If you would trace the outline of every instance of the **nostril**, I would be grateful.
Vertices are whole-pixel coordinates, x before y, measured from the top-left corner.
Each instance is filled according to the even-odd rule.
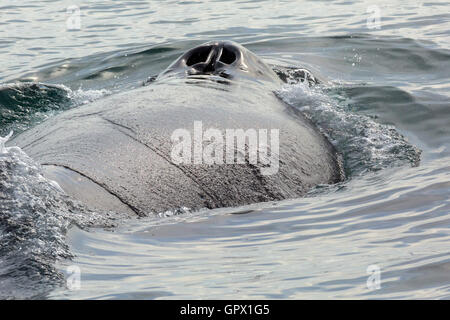
[[[219,60],[220,61],[226,64],[232,64],[236,59],[236,54],[232,51],[225,47],[224,46],[221,56]]]
[[[206,46],[204,47],[196,48],[192,53],[186,62],[187,66],[192,66],[198,63],[202,62],[206,62],[207,59],[210,52],[212,48],[211,46]]]

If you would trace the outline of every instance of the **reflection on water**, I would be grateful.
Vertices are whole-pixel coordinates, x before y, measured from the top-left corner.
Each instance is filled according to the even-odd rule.
[[[355,145],[336,139],[337,146],[349,156],[356,168],[348,181],[333,187],[320,186],[302,199],[128,221],[111,230],[70,228],[67,238],[73,260],[58,260],[56,267],[63,275],[69,265],[77,265],[81,271],[81,289],[72,291],[61,286],[48,294],[49,298],[350,298],[450,298],[450,255],[448,249],[450,238],[450,114],[449,110],[450,36],[449,2],[443,1],[413,3],[405,0],[387,1],[225,1],[152,1],[128,2],[63,0],[41,5],[31,1],[8,3],[1,7],[0,52],[0,82],[39,81],[49,85],[0,87],[0,136],[8,133],[10,128],[21,130],[54,114],[92,99],[141,86],[146,79],[159,73],[188,48],[215,38],[238,41],[274,65],[307,68],[323,85],[320,95],[295,91],[291,101],[311,117],[325,132],[353,134]],[[374,128],[387,128],[385,133],[401,142],[398,149],[392,148],[387,159],[354,157],[361,154],[379,154],[386,140],[375,140],[379,135],[360,135]],[[66,7],[77,4],[81,10],[80,30],[66,30]],[[380,29],[367,28],[368,8],[377,5],[381,13]],[[367,285],[371,266],[380,269],[380,289],[371,290]],[[394,162],[402,157],[416,156],[413,146],[422,151],[419,166]],[[358,119],[357,126],[342,125],[327,116],[343,113],[349,118]],[[4,225],[0,223],[0,237],[4,236]],[[35,285],[36,294],[46,292]],[[389,135],[389,127],[399,135]],[[364,170],[373,167],[381,170]],[[20,287],[16,296],[21,297]]]
[[[87,56],[92,54],[148,45],[185,40],[205,41],[211,39],[230,39],[241,43],[256,42],[269,53],[275,48],[265,46],[263,42],[295,35],[314,37],[328,35],[344,35],[362,33],[397,36],[422,40],[427,47],[448,46],[448,33],[450,22],[448,18],[448,2],[444,0],[413,2],[405,0],[353,1],[317,1],[259,0],[251,1],[231,0],[226,2],[205,0],[195,1],[152,1],[126,2],[66,0],[38,4],[31,0],[18,2],[11,1],[2,7],[2,24],[9,27],[0,28],[0,54],[5,58],[0,61],[2,72],[0,79],[14,79],[28,72],[64,59],[70,59]],[[80,7],[80,30],[67,30],[67,8],[74,5]],[[381,29],[368,28],[367,22],[373,5],[377,5],[381,15]],[[303,50],[303,54],[312,53],[306,40]],[[355,52],[346,59],[358,61]],[[333,44],[324,42],[322,50]],[[355,48],[349,47],[349,53]]]
[[[448,192],[450,187],[449,158],[430,162],[426,168],[405,168],[401,170],[388,170],[388,177],[384,174],[370,174],[360,179],[351,181],[345,188],[328,194],[283,202],[250,206],[247,214],[232,214],[243,209],[223,209],[168,218],[129,222],[114,232],[98,230],[90,232],[73,229],[68,236],[77,259],[66,264],[76,263],[82,270],[82,289],[78,291],[56,291],[51,297],[109,298],[310,298],[449,298],[450,258],[448,254],[450,207]],[[369,290],[367,286],[369,265],[378,265],[381,273],[381,289]]]

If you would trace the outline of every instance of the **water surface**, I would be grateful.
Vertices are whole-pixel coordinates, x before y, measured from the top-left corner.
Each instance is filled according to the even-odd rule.
[[[147,78],[159,73],[185,50],[212,39],[237,40],[273,66],[308,68],[323,84],[312,89],[294,80],[276,92],[280,98],[301,110],[318,125],[342,153],[346,162],[347,182],[334,186],[319,186],[305,198],[233,208],[164,214],[123,221],[113,217],[106,222],[94,213],[87,215],[83,208],[65,197],[49,182],[41,179],[39,167],[18,149],[0,154],[0,242],[0,298],[99,299],[126,298],[149,299],[210,299],[273,298],[277,299],[320,298],[409,298],[448,299],[450,295],[450,94],[450,4],[446,1],[222,1],[3,1],[0,37],[0,137],[12,130],[17,134],[55,114],[105,96],[139,87]],[[71,290],[66,287],[67,269],[71,265],[81,269],[81,289]],[[80,29],[67,30],[67,8],[73,5],[80,7]],[[370,266],[380,269],[380,288],[367,287]],[[381,16],[379,28],[368,22],[375,6]],[[110,224],[110,228],[92,226]]]

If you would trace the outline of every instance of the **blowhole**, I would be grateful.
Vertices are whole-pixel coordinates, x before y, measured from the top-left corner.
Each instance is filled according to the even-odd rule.
[[[231,64],[236,60],[236,56],[234,52],[225,47],[224,47],[222,51],[221,57],[220,57],[219,61],[224,63],[227,64]]]
[[[203,46],[205,47],[196,48],[186,62],[187,66],[192,66],[198,63],[205,62],[206,62],[207,59],[210,52],[212,48],[211,46]]]

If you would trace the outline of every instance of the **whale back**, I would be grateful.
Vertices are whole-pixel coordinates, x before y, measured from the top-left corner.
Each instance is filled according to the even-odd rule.
[[[183,208],[192,209],[226,207],[302,196],[315,185],[334,183],[342,180],[343,176],[339,156],[327,139],[302,115],[278,99],[271,90],[260,84],[219,84],[212,81],[189,79],[174,79],[123,93],[116,94],[58,115],[16,137],[12,142],[19,146],[42,165],[47,177],[58,182],[67,193],[96,209],[121,211],[142,216],[152,213]],[[251,162],[247,158],[240,164],[177,163],[173,161],[174,133],[178,129],[183,129],[194,137],[194,124],[200,122],[204,131],[211,127],[225,133],[227,129],[260,130],[279,129],[279,149],[278,160],[278,170],[273,174],[263,174],[264,164]]]

